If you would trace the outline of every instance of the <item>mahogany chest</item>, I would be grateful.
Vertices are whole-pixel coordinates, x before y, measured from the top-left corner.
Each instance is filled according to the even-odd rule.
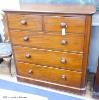
[[[88,60],[88,53],[90,37],[91,27],[91,17],[92,15],[95,11],[93,6],[83,6],[85,7],[77,6],[59,6],[51,6],[51,4],[47,10],[47,6],[42,6],[41,8],[34,6],[33,6],[32,10],[5,10],[5,20],[6,26],[5,24],[6,29],[9,34],[9,36],[12,46],[15,62],[17,73],[17,79],[21,81],[27,82],[38,85],[45,86],[62,90],[67,91],[71,91],[81,93],[86,90],[86,72]]]

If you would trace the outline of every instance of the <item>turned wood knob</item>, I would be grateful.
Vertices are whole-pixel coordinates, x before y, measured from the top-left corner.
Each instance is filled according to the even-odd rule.
[[[27,23],[27,21],[26,20],[22,20],[19,22],[23,25],[26,25]]]
[[[67,80],[66,75],[62,75],[61,78],[62,79]]]
[[[27,58],[31,58],[31,56],[28,52],[25,56]]]
[[[29,40],[29,36],[25,36],[23,39],[24,41],[28,41]]]
[[[33,72],[33,70],[31,68],[28,72],[28,74],[32,74]]]
[[[59,24],[61,25],[59,26],[63,27],[67,27],[66,23],[63,22]]]
[[[64,64],[67,62],[65,58],[63,56],[61,59],[61,63]]]
[[[61,43],[62,45],[66,45],[68,43],[67,40],[62,40]]]

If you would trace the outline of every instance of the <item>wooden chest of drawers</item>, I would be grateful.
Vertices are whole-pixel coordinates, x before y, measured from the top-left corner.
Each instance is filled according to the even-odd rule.
[[[15,60],[17,72],[17,76],[18,80],[27,82],[44,86],[46,86],[67,91],[67,90],[81,93],[85,91],[86,83],[86,72],[88,57],[88,49],[90,37],[91,23],[91,15],[93,12],[93,8],[95,7],[91,7],[92,12],[92,13],[85,12],[81,13],[77,12],[73,12],[67,13],[66,11],[64,12],[48,12],[40,11],[42,12],[36,11],[38,12],[32,11],[5,11],[5,22],[6,22],[9,35],[11,43],[12,43],[13,53]],[[88,9],[86,6],[87,11],[90,7]],[[79,10],[79,8],[76,9]]]

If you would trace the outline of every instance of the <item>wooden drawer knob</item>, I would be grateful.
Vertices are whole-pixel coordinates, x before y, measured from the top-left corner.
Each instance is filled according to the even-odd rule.
[[[65,27],[67,27],[66,23],[62,22],[60,25],[62,28]]]
[[[28,52],[25,56],[27,58],[31,58],[31,56]]]
[[[29,40],[29,36],[25,36],[23,39],[24,41],[28,41]]]
[[[28,74],[32,74],[33,72],[33,70],[31,68],[28,72]]]
[[[67,40],[63,40],[62,39],[61,44],[64,45],[68,44]]]
[[[62,74],[61,79],[66,80],[67,80],[67,79],[66,75],[63,75]]]
[[[61,63],[63,64],[67,63],[66,59],[63,57],[61,59]]]
[[[27,23],[27,21],[26,20],[22,20],[19,22],[23,25],[26,25]]]

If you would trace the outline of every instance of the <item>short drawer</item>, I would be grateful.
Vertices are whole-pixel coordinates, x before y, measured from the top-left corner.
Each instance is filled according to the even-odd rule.
[[[33,34],[32,32],[24,31],[11,31],[10,34],[12,42],[15,45],[21,45],[31,47],[37,48],[48,49],[56,50],[65,51],[81,52],[83,52],[84,35],[85,34],[68,34],[65,36],[61,36],[58,32],[57,34],[53,34],[49,33],[50,34],[40,33],[35,33]]]
[[[22,14],[18,13],[20,14],[7,14],[8,18],[8,27],[11,29],[19,29],[28,30],[37,31],[41,31],[42,29],[42,17],[39,15],[26,14]]]
[[[27,63],[18,62],[16,63],[17,69],[17,71],[18,75],[30,78],[36,79],[42,81],[42,80],[45,81],[53,83],[57,83],[58,84],[71,86],[76,87],[80,87],[81,81],[81,72],[72,71],[66,70],[54,69],[56,68],[50,67],[51,68],[44,67],[40,65],[31,64]]]
[[[63,27],[64,27],[67,33],[69,32],[72,33],[70,32],[77,33],[85,33],[85,16],[77,15],[78,16],[74,15],[76,16],[63,16],[65,17],[59,16],[46,16],[44,17],[45,31],[46,31],[50,32],[48,31],[55,32],[56,31],[61,32]]]
[[[18,46],[14,46],[13,48],[16,60],[21,61],[27,62],[29,63],[33,63],[39,65],[52,66],[57,68],[66,69],[81,71],[82,69],[82,60],[83,56],[84,55],[80,54],[71,53],[63,52],[47,51],[42,49],[43,50],[32,48]]]

